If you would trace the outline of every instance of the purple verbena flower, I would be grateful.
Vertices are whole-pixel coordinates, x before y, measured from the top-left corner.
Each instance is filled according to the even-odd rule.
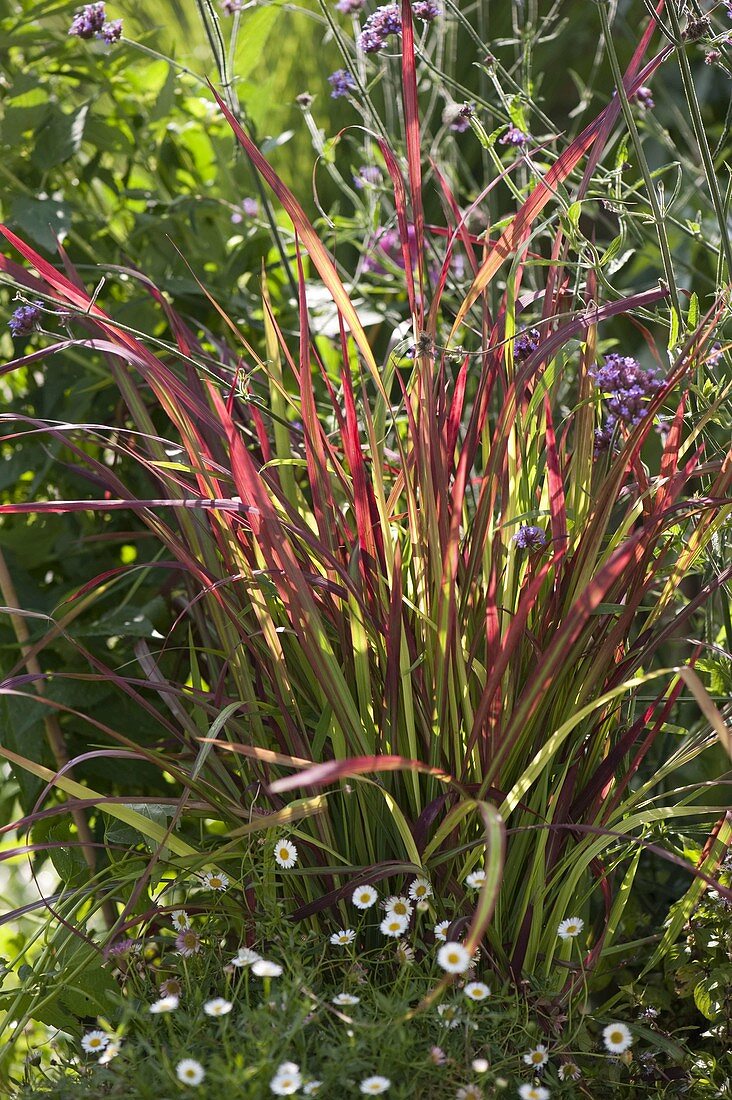
[[[397,229],[381,229],[369,243],[369,253],[364,260],[363,265],[364,272],[372,272],[376,274],[386,274],[387,270],[380,261],[379,254],[388,259],[392,265],[404,269],[405,265],[400,236]],[[417,262],[416,238],[414,226],[410,223],[408,227],[408,242],[412,265],[415,266]]]
[[[41,303],[35,303],[18,307],[12,314],[8,323],[11,333],[14,338],[22,337],[31,333],[39,322],[41,317]]]
[[[84,6],[75,16],[68,33],[69,35],[79,37],[83,39],[90,39],[100,35],[106,19],[105,2],[96,2]]]
[[[442,120],[443,124],[448,126],[451,131],[461,133],[467,131],[470,127],[470,117],[474,112],[474,108],[469,104],[461,104],[454,103],[446,105],[442,113]]]
[[[334,72],[328,77],[328,81],[332,88],[331,95],[332,99],[346,96],[356,87],[356,82],[351,73],[344,69],[339,69]]]
[[[382,172],[377,166],[371,165],[367,165],[361,167],[356,175],[352,176],[355,187],[359,190],[369,186],[377,186],[382,182],[383,178]]]
[[[500,144],[505,145],[511,145],[517,147],[522,147],[530,141],[530,135],[518,127],[511,126],[500,139]]]
[[[529,525],[521,525],[519,529],[512,537],[512,541],[518,549],[525,550],[537,550],[547,546],[547,538],[543,529],[537,526]]]
[[[712,366],[716,366],[722,358],[722,347],[721,343],[717,341],[712,346],[706,360],[707,365]]]
[[[222,9],[226,15],[232,15],[241,10],[242,6],[242,0],[222,0]]]
[[[649,110],[655,107],[655,102],[650,88],[646,86],[641,86],[638,89],[634,97],[640,107],[644,110]]]
[[[359,38],[359,45],[366,52],[376,52],[384,48],[386,44],[386,38],[390,35],[402,35],[402,26],[400,10],[395,4],[380,7],[367,19]]]
[[[113,44],[117,42],[121,39],[122,31],[122,20],[118,19],[109,22],[105,22],[101,30],[101,38],[108,44]]]
[[[622,424],[630,429],[647,415],[647,401],[661,388],[663,381],[656,367],[643,368],[634,357],[611,353],[605,357],[604,365],[590,372],[598,387],[603,392],[607,413],[604,424],[595,434],[595,452],[606,449],[617,426]]]
[[[513,344],[513,350],[514,360],[518,362],[523,362],[535,351],[538,346],[540,338],[540,334],[538,329],[535,328],[530,330],[525,330],[516,337]]]
[[[106,21],[105,2],[96,2],[85,6],[75,16],[68,34],[74,36],[86,39],[98,38],[103,40],[108,44],[112,44],[120,40],[122,33],[122,20],[116,20]]]
[[[247,197],[242,202],[242,208],[245,214],[249,217],[257,217],[259,214],[259,205],[257,200],[251,197]]]
[[[335,6],[337,10],[345,14],[353,14],[358,12],[363,8],[365,0],[340,0]]]
[[[431,22],[439,16],[441,10],[438,4],[432,0],[415,0],[412,6],[412,10],[415,17],[425,22]]]

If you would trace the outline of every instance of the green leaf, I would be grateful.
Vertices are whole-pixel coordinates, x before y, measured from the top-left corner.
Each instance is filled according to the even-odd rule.
[[[12,204],[10,220],[14,227],[25,232],[37,244],[46,251],[56,253],[56,236],[66,236],[71,226],[71,206],[67,203],[48,198],[38,199],[23,195],[17,197]]]
[[[242,18],[238,37],[234,70],[239,81],[246,79],[262,59],[264,46],[278,16],[279,8],[275,4],[256,9],[251,15]]]
[[[705,1018],[711,1021],[715,1020],[725,1008],[729,995],[729,991],[732,986],[732,967],[728,966],[716,967],[713,973],[707,976],[695,986],[693,994],[695,1005]]]
[[[31,156],[31,162],[38,168],[45,170],[62,163],[74,156],[79,150],[83,137],[89,105],[85,104],[73,114],[67,114],[59,109],[54,110],[43,123],[37,132],[35,147]]]

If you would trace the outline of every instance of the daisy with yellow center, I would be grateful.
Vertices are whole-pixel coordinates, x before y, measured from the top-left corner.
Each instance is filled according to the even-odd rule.
[[[279,867],[289,869],[295,866],[298,860],[298,852],[296,847],[291,841],[284,839],[279,839],[275,845],[274,850],[274,858]]]
[[[448,941],[438,950],[437,961],[440,967],[450,973],[463,973],[468,970],[471,964],[471,956],[462,944]]]

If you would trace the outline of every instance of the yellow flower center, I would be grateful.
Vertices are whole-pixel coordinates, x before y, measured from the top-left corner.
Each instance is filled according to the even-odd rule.
[[[624,1036],[620,1031],[612,1032],[610,1038],[613,1043],[619,1043],[624,1040]]]

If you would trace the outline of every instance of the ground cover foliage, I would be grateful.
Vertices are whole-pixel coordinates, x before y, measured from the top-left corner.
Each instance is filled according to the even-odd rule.
[[[478,1096],[729,1095],[730,967],[730,501],[728,147],[728,11],[679,4],[500,5],[324,3],[307,9],[204,1],[155,7],[2,4],[2,294],[10,328],[4,335],[0,542],[4,862],[56,877],[3,914],[4,1080],[20,1096],[310,1095]],[[281,58],[298,57],[286,94]]]

